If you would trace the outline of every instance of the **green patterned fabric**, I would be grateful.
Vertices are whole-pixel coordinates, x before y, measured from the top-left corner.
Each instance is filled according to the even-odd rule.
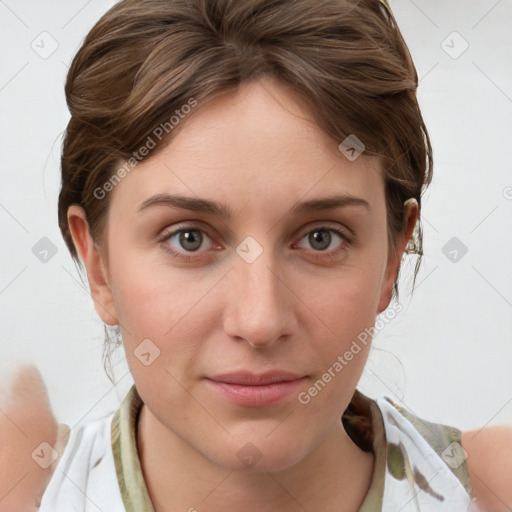
[[[136,428],[139,414],[143,404],[134,384],[112,419],[111,433],[112,439],[112,447],[118,482],[126,511],[141,512],[154,512],[144,479],[137,451]]]
[[[404,417],[408,419],[418,432],[422,435],[438,454],[442,455],[446,448],[455,443],[462,449],[461,440],[461,432],[456,428],[444,425],[433,423],[419,418],[412,414],[406,409],[395,404],[390,402]],[[472,488],[470,481],[468,468],[466,462],[454,467],[454,465],[447,464],[447,466],[462,483],[468,494],[472,494]],[[447,458],[450,452],[446,452],[445,457]]]

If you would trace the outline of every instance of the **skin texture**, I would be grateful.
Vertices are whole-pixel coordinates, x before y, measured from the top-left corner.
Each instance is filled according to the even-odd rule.
[[[338,510],[342,501],[348,510],[357,510],[370,484],[373,456],[360,450],[345,433],[340,420],[361,375],[368,354],[369,344],[307,405],[300,404],[295,393],[276,405],[254,409],[235,405],[209,388],[204,377],[245,368],[256,373],[281,368],[307,377],[297,392],[307,390],[349,347],[358,334],[374,324],[376,316],[388,306],[399,259],[417,218],[417,205],[414,201],[406,211],[409,221],[396,255],[388,253],[384,183],[379,159],[362,156],[349,162],[311,119],[299,100],[278,84],[265,80],[242,85],[238,92],[221,97],[193,114],[169,146],[139,164],[113,191],[102,252],[94,249],[81,208],[70,207],[68,214],[72,235],[87,270],[96,309],[106,324],[120,325],[128,363],[138,390],[145,404],[139,422],[138,448],[147,484],[157,512],[172,498],[173,510],[186,510],[197,505],[203,511],[220,510],[226,503],[250,512],[274,505],[285,511],[308,509]],[[164,193],[196,196],[226,203],[234,214],[230,220],[160,205],[136,211],[151,195]],[[330,196],[336,193],[363,198],[371,207],[352,206],[294,216],[289,212],[294,202]],[[177,235],[159,242],[161,234],[183,227],[203,230],[203,241],[197,251],[186,250]],[[351,243],[331,232],[332,239],[319,248],[309,233],[320,227],[343,229]],[[235,249],[250,235],[264,251],[250,264]],[[147,338],[159,349],[159,356],[147,367],[136,356],[137,347]],[[236,454],[249,442],[261,457],[253,467],[247,468]],[[165,248],[193,256],[191,262],[172,257]]]
[[[489,426],[484,428],[467,431],[462,433],[462,445],[467,453],[467,462],[474,493],[477,498],[478,512],[509,512],[512,508],[512,428],[504,426]]]

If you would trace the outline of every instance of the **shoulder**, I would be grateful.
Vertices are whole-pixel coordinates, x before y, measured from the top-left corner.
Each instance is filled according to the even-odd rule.
[[[108,414],[90,421],[86,421],[68,431],[67,438],[60,446],[59,456],[45,491],[42,496],[40,512],[70,509],[71,505],[78,510],[85,509],[85,497],[97,499],[98,503],[102,502],[102,496],[97,495],[99,491],[103,492],[104,485],[115,485],[115,470],[112,459],[110,443],[110,430],[113,414]]]
[[[404,494],[405,481],[410,487],[406,503],[415,502],[421,494],[421,509],[448,512],[467,512],[471,504],[471,488],[469,475],[460,442],[461,434],[460,430],[450,426],[427,421],[417,416],[409,410],[386,397],[377,399],[378,406],[381,410],[387,451],[387,470],[393,478],[389,479],[391,486],[395,485],[395,489],[388,489],[388,498],[396,504],[391,494]]]
[[[474,493],[481,512],[509,512],[512,508],[512,428],[505,426],[492,426],[479,429],[463,431],[461,438],[462,446],[466,453],[466,460]]]

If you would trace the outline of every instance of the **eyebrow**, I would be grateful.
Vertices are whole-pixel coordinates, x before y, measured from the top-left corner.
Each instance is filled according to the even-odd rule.
[[[183,195],[157,194],[147,199],[140,204],[137,210],[138,213],[154,205],[163,205],[196,212],[208,213],[219,217],[223,219],[228,219],[233,215],[230,209],[227,205],[203,198],[182,196]],[[297,215],[320,211],[330,210],[343,207],[352,206],[362,206],[370,213],[372,209],[370,204],[364,199],[347,194],[340,194],[332,196],[294,203],[289,213]]]

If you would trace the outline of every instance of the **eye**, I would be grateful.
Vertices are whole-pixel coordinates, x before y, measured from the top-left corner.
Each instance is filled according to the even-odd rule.
[[[200,252],[209,246],[207,242],[210,238],[206,232],[196,226],[190,226],[163,232],[158,241],[162,243],[165,249],[171,256],[188,260],[195,259],[195,256],[188,255],[187,253],[195,253]]]
[[[173,257],[188,261],[199,258],[201,253],[207,251],[208,245],[213,246],[213,243],[207,244],[210,237],[205,230],[195,226],[181,226],[176,229],[164,231],[158,240],[163,246],[166,251]],[[329,226],[319,226],[307,232],[299,239],[304,240],[313,248],[312,257],[319,259],[326,259],[339,257],[341,252],[347,249],[347,246],[351,243],[351,239],[343,230]],[[327,250],[337,239],[341,240],[337,247],[331,250]],[[194,253],[200,253],[195,256]]]
[[[344,233],[341,229],[328,226],[319,226],[309,231],[300,239],[306,241],[314,250],[314,258],[329,258],[336,257],[347,248],[351,241],[348,235]],[[338,244],[338,247],[331,250],[327,250],[332,243],[337,238],[341,240],[341,244]]]

